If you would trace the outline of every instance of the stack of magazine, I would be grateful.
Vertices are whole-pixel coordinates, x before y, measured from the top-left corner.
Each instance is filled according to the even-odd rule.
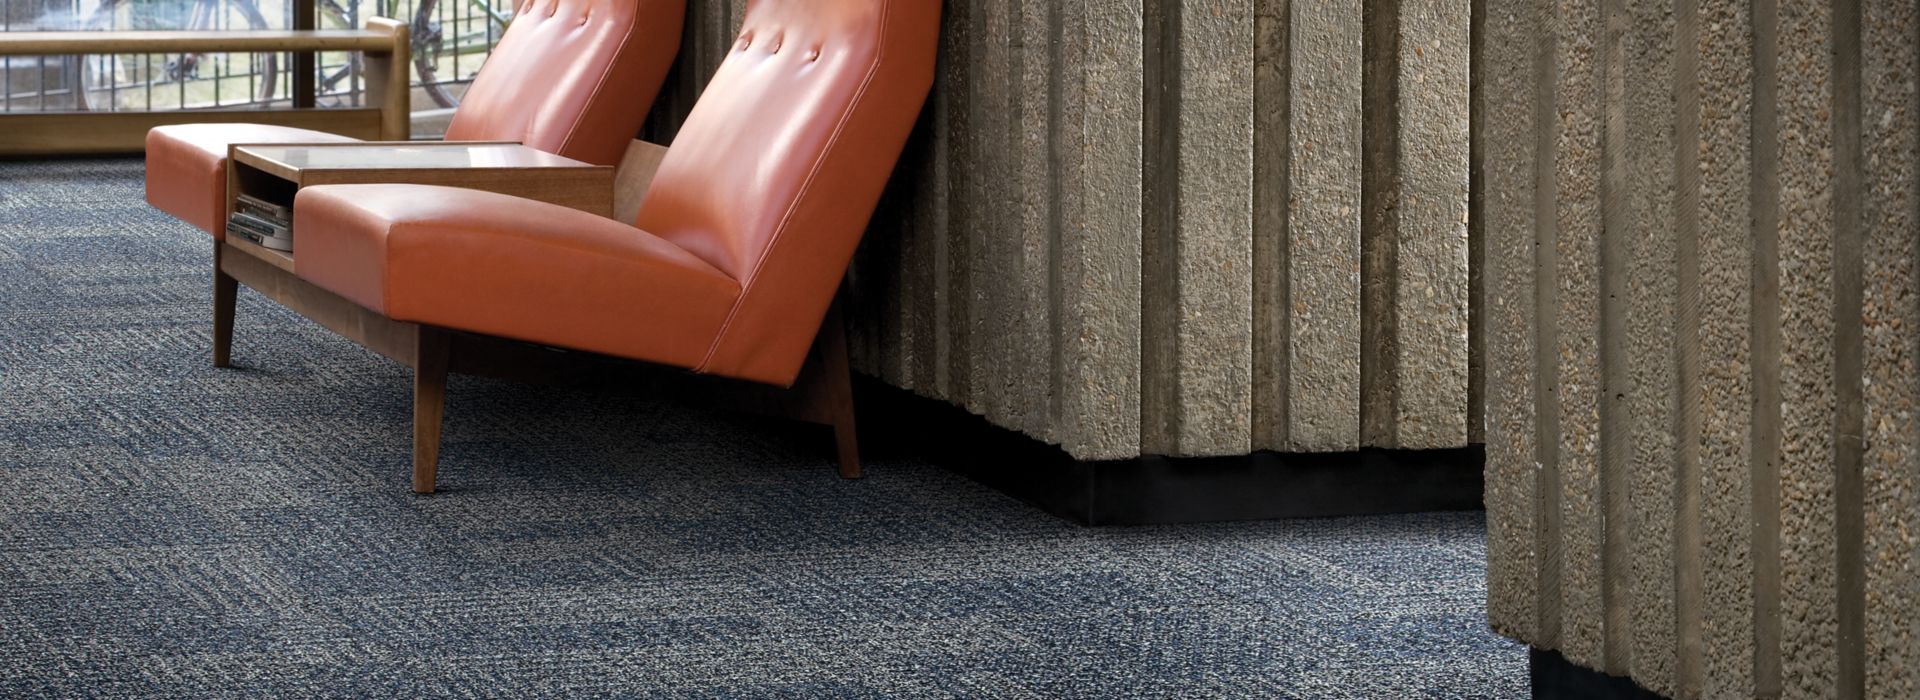
[[[270,249],[289,252],[293,250],[291,209],[247,194],[239,194],[235,210],[227,225],[228,235],[237,236]]]

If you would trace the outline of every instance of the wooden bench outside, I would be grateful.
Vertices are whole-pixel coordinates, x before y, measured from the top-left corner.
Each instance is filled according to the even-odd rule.
[[[207,53],[313,53],[325,51],[356,51],[365,54],[367,108],[246,110],[223,109],[140,112],[0,112],[0,156],[74,155],[142,152],[147,131],[159,125],[191,123],[261,123],[304,128],[370,140],[407,140],[410,132],[409,26],[388,18],[374,18],[359,30],[37,32],[0,33],[0,56]]]

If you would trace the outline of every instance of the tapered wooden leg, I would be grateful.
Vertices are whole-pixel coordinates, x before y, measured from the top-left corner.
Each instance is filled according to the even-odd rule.
[[[213,365],[217,368],[229,368],[238,282],[220,269],[221,250],[224,246],[216,241],[213,277],[213,314],[212,343]]]
[[[435,492],[437,463],[443,419],[445,395],[448,373],[448,340],[445,332],[436,329],[420,327],[414,359],[415,378],[414,383],[413,485],[415,493],[428,494]]]
[[[863,471],[860,463],[845,328],[840,311],[840,305],[837,300],[831,307],[816,340],[818,368],[822,375],[814,388],[821,393],[817,398],[829,417],[835,434],[840,475],[846,479],[862,479]]]

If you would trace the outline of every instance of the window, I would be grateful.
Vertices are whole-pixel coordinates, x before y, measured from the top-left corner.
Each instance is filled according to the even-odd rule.
[[[7,111],[125,111],[288,108],[294,105],[293,57],[286,54],[186,54],[152,55],[0,57],[0,109]],[[312,0],[320,28],[358,27],[370,16],[395,17],[409,24],[412,32],[414,135],[438,137],[468,84],[510,22],[514,4],[509,0]],[[298,0],[0,0],[0,31],[233,30],[290,28]],[[357,54],[329,53],[317,57],[314,104],[321,107],[353,105],[359,100],[364,81]]]

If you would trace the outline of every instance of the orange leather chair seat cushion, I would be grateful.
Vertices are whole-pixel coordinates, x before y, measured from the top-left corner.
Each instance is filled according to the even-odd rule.
[[[358,139],[317,131],[268,125],[236,123],[232,124],[193,124],[164,126],[151,129],[146,138],[146,193],[149,204],[213,235],[216,240],[225,240],[226,159],[230,144],[304,143],[353,142]]]
[[[686,250],[632,226],[566,207],[475,190],[421,185],[338,185],[303,188],[295,203],[295,275],[393,319],[530,341],[689,368],[699,365],[709,353],[741,290],[737,282]]]

